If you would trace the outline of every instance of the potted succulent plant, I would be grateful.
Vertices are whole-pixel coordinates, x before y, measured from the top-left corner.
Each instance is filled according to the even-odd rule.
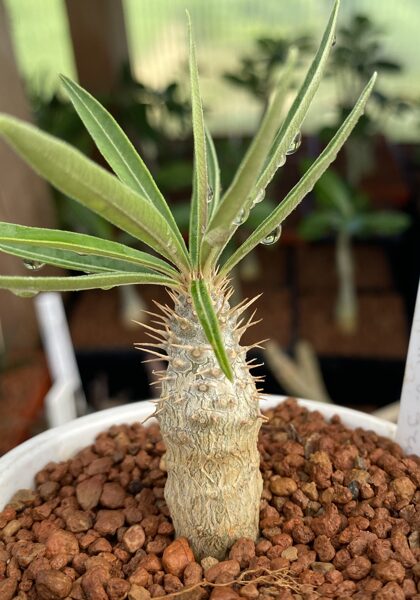
[[[252,321],[243,316],[251,301],[230,307],[229,273],[259,242],[276,242],[283,222],[330,165],[362,113],[374,83],[374,75],[331,142],[287,196],[228,258],[220,258],[226,245],[254,207],[295,142],[303,120],[320,81],[333,42],[338,6],[336,2],[317,54],[285,119],[282,109],[294,63],[288,63],[258,131],[229,189],[221,196],[216,155],[203,119],[193,38],[190,33],[190,65],[195,162],[188,249],[165,202],[147,168],[115,121],[96,100],[70,79],[63,82],[76,109],[116,176],[110,174],[64,143],[14,118],[0,115],[0,134],[32,167],[62,191],[149,246],[154,254],[83,234],[0,223],[0,249],[22,258],[33,271],[48,263],[88,273],[71,277],[0,277],[0,286],[27,297],[44,290],[77,290],[147,283],[166,286],[174,304],[156,315],[159,326],[144,325],[153,337],[148,350],[169,363],[161,377],[161,396],[153,413],[149,403],[92,415],[31,440],[1,460],[0,502],[18,487],[30,485],[34,471],[48,458],[68,460],[72,451],[79,451],[73,460],[45,465],[36,476],[37,491],[21,490],[0,514],[0,597],[4,600],[57,600],[67,598],[83,600],[143,600],[184,595],[206,599],[212,586],[211,600],[291,598],[287,586],[314,599],[313,587],[328,597],[349,597],[367,585],[377,600],[415,595],[417,534],[414,500],[420,468],[414,459],[403,459],[394,443],[371,432],[349,431],[336,419],[327,424],[320,415],[288,402],[264,416],[260,411],[260,397],[240,338]],[[393,429],[350,410],[342,414],[356,426],[365,424],[390,437]],[[155,416],[158,423],[148,429],[120,424],[134,416]],[[383,532],[392,529],[394,554],[382,542]],[[80,448],[111,423],[115,424],[88,448]],[[15,482],[18,465],[28,470]],[[379,514],[367,502],[374,497]],[[301,576],[299,589],[291,575]],[[341,546],[354,541],[351,552]],[[260,438],[261,454],[256,441],[265,420]],[[324,408],[327,417],[336,409]],[[407,528],[398,526],[405,517]]]
[[[229,258],[221,260],[223,250],[253,208],[264,196],[265,190],[292,147],[324,71],[333,42],[338,6],[336,2],[317,54],[288,113],[283,119],[283,106],[293,69],[293,59],[286,65],[266,113],[230,187],[221,195],[216,157],[210,135],[204,124],[193,38],[190,33],[190,69],[194,147],[194,181],[190,217],[189,248],[185,244],[169,208],[145,165],[115,121],[95,99],[70,79],[62,79],[77,112],[115,173],[115,177],[68,145],[10,116],[0,115],[0,136],[40,174],[63,192],[150,247],[153,253],[145,253],[118,243],[76,233],[35,228],[6,223],[0,225],[0,250],[21,257],[32,271],[39,270],[44,263],[88,273],[69,277],[0,277],[0,286],[18,295],[30,297],[41,291],[78,290],[147,283],[166,286],[173,301],[173,308],[163,307],[160,327],[150,328],[153,340],[148,350],[169,363],[161,378],[161,396],[155,412],[166,448],[167,481],[164,494],[178,536],[187,537],[196,557],[223,557],[238,537],[256,539],[262,482],[257,438],[263,419],[259,405],[259,394],[239,339],[252,320],[243,321],[241,317],[251,302],[230,308],[229,272],[259,243],[276,243],[283,222],[328,168],[364,111],[375,80],[374,74],[354,107],[324,151],[285,198]]]

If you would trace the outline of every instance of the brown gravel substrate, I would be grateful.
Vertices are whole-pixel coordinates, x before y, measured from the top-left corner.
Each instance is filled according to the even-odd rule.
[[[404,457],[400,447],[388,440],[363,430],[349,431],[336,417],[328,424],[319,413],[309,412],[291,400],[266,413],[270,420],[263,426],[260,438],[261,465],[265,483],[261,506],[260,525],[261,535],[257,542],[241,539],[233,546],[227,559],[220,563],[209,557],[197,564],[186,539],[174,540],[173,529],[163,495],[165,481],[164,448],[157,425],[114,426],[68,462],[47,464],[36,476],[36,492],[21,491],[0,514],[0,600],[142,600],[168,596],[200,583],[204,575],[208,582],[227,585],[199,587],[174,598],[223,600],[246,599],[312,600],[323,598],[370,600],[420,600],[420,458]],[[298,593],[278,588],[271,573],[283,570],[300,586]],[[250,568],[254,572],[242,578],[243,585],[230,583]]]

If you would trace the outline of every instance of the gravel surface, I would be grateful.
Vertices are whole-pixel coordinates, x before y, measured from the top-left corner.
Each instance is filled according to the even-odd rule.
[[[310,600],[325,598],[371,600],[420,600],[420,458],[406,457],[396,444],[371,432],[346,429],[336,417],[328,424],[319,413],[306,411],[291,400],[266,413],[269,419],[263,426],[260,437],[261,466],[264,482],[260,519],[260,536],[257,542],[239,538],[222,563],[209,556],[197,563],[185,538],[174,539],[174,531],[164,499],[165,469],[164,448],[157,425],[115,426],[97,437],[96,442],[65,463],[48,463],[36,476],[36,491],[20,490],[0,515],[0,600],[145,600],[162,597],[221,600],[247,599]]]

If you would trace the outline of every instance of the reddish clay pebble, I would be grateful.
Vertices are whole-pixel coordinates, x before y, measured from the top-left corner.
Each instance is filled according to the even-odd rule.
[[[374,600],[405,600],[406,596],[402,588],[395,582],[391,582],[387,584],[377,592],[376,592],[374,596]]]
[[[198,583],[202,580],[203,576],[203,568],[199,564],[195,562],[190,562],[186,567],[183,574],[183,579],[185,586],[190,586],[194,585]]]
[[[393,559],[391,559],[378,563],[375,567],[375,571],[376,575],[381,581],[386,582],[390,582],[395,581],[402,582],[405,576],[405,568],[397,561]]]
[[[76,533],[80,533],[86,531],[91,528],[92,524],[92,519],[89,513],[83,511],[75,510],[68,513],[65,518],[66,525],[69,531]]]
[[[90,510],[96,507],[99,502],[100,497],[102,492],[103,484],[100,478],[96,477],[92,477],[85,480],[78,484],[76,488],[76,494],[77,500],[79,504],[83,510]]]
[[[38,573],[35,584],[38,595],[41,600],[57,600],[65,598],[69,595],[72,588],[72,580],[62,572],[54,570],[45,570]]]
[[[297,486],[296,482],[292,479],[287,477],[281,477],[276,475],[271,478],[270,483],[270,489],[275,495],[280,496],[288,496],[292,494],[297,490]]]
[[[370,560],[365,557],[359,556],[350,560],[345,569],[345,573],[349,578],[353,580],[358,581],[365,578],[369,573],[371,568],[371,564]]]
[[[214,583],[221,575],[228,575],[231,581],[240,574],[240,566],[237,560],[225,560],[227,561],[222,561],[211,567],[205,571],[205,579],[210,582]]]
[[[136,585],[132,585],[128,593],[128,600],[150,600],[151,596],[150,592],[148,590],[141,586]]]
[[[122,542],[126,550],[131,553],[134,553],[142,547],[145,541],[146,537],[143,527],[140,525],[133,525],[127,529],[124,533],[122,537]]]
[[[52,532],[46,542],[47,556],[53,556],[63,554],[73,557],[75,555],[79,552],[79,545],[77,539],[73,533],[59,529]]]
[[[163,457],[165,449],[156,423],[147,429],[138,424],[114,426],[99,435],[95,443],[67,461],[47,464],[35,477],[36,491],[20,490],[10,505],[0,512],[0,600],[44,600],[36,589],[47,572],[58,573],[56,584],[71,581],[71,589],[65,600],[145,600],[177,593],[185,587],[198,586],[192,592],[193,599],[312,600],[320,598],[335,600],[379,600],[420,599],[420,458],[406,458],[396,444],[371,432],[348,430],[336,416],[328,423],[317,412],[311,413],[289,400],[267,412],[270,421],[263,423],[259,439],[264,486],[260,508],[260,537],[255,541],[241,537],[227,552],[226,560],[219,562],[210,556],[203,559],[202,566],[195,562],[186,539],[174,540],[174,529],[164,497],[166,473]],[[283,570],[292,577],[296,592],[256,579],[271,570]],[[49,578],[48,600],[59,600],[65,588],[55,589]],[[256,570],[241,587],[233,582],[247,569]],[[200,587],[205,571],[220,587]]]
[[[222,586],[224,587],[214,588],[210,596],[210,600],[240,600],[240,597],[237,592],[233,590],[230,586]]]
[[[3,600],[12,600],[15,594],[17,586],[17,579],[9,577],[0,581],[0,598]]]
[[[106,593],[108,594],[109,600],[124,600],[126,597],[131,586],[129,582],[121,578],[110,578],[106,584]]]
[[[241,569],[248,567],[251,560],[256,554],[255,550],[255,546],[254,542],[250,539],[246,538],[239,538],[232,547],[229,554],[229,558],[237,561],[240,565]]]
[[[119,527],[121,527],[124,523],[124,515],[122,511],[116,510],[101,510],[97,512],[97,516],[94,527],[95,530],[102,535],[114,535]]]
[[[103,507],[113,509],[124,507],[125,492],[119,483],[112,482],[110,483],[105,483],[103,487],[101,496],[100,497],[100,503]]]
[[[166,572],[179,577],[182,575],[185,569],[188,564],[194,562],[194,556],[186,538],[180,537],[171,544],[163,551],[162,564]]]

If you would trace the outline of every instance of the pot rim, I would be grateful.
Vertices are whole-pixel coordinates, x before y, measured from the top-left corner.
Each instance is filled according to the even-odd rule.
[[[33,486],[34,474],[50,461],[59,462],[67,459],[92,442],[96,435],[113,424],[118,424],[143,421],[153,413],[155,406],[151,401],[140,401],[86,415],[55,428],[50,429],[26,441],[10,451],[0,458],[0,511],[16,490]],[[308,400],[298,399],[299,403],[310,410],[316,410],[322,413],[326,418],[330,418],[334,415],[339,415],[345,425],[355,428],[371,429],[380,435],[394,439],[396,431],[396,425],[374,416],[352,409],[331,404]],[[262,395],[261,410],[269,409],[286,400],[287,396],[271,395]]]

